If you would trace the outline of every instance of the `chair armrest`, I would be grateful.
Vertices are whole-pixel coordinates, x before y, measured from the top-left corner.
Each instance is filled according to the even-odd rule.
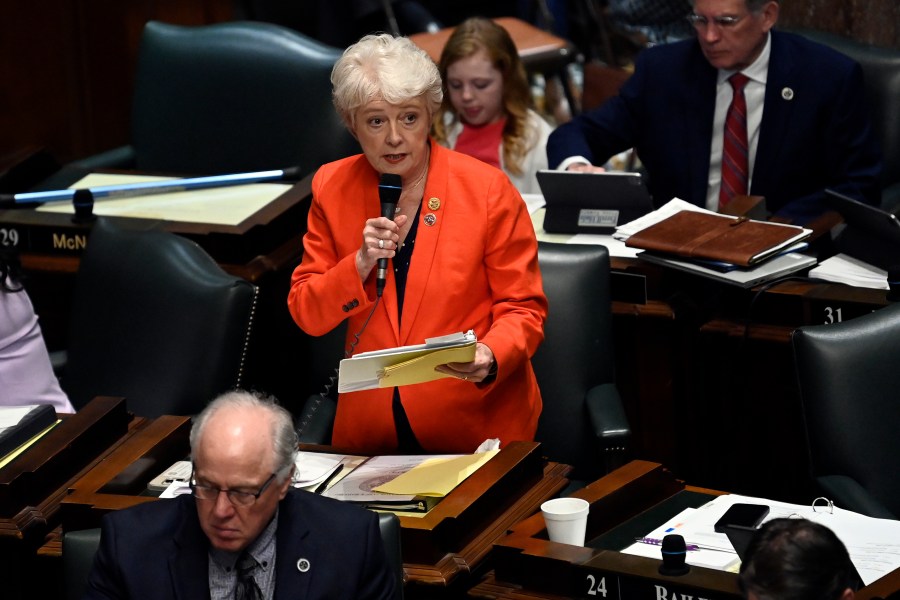
[[[587,391],[586,404],[594,433],[604,450],[608,450],[617,448],[624,449],[630,438],[631,432],[621,399],[615,384],[610,383],[597,386]]]
[[[109,168],[133,168],[135,165],[136,157],[134,149],[131,145],[126,145],[106,151],[74,161],[69,165],[74,167],[91,171],[98,169]]]
[[[615,384],[611,383],[606,383],[594,387],[588,390],[585,400],[592,428],[602,451],[602,459],[607,473],[626,463],[631,432],[621,399]]]
[[[867,491],[855,480],[847,476],[837,475],[815,477],[817,482],[827,497],[835,503],[838,507],[877,518],[897,519],[898,517]]]
[[[330,444],[334,421],[336,413],[336,401],[326,396],[316,394],[308,397],[304,404],[299,417],[295,422],[300,443],[312,444]]]
[[[896,183],[883,189],[882,196],[881,207],[885,210],[896,214],[896,211],[900,210],[900,183]]]
[[[55,351],[49,352],[50,361],[53,372],[58,379],[62,377],[65,373],[68,358],[67,354],[67,350],[59,350]]]

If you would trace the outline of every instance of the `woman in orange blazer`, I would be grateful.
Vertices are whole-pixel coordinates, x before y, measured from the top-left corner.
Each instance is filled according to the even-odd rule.
[[[500,438],[501,444],[534,438],[542,398],[529,360],[542,340],[547,307],[537,261],[537,244],[527,208],[505,173],[480,161],[441,147],[429,139],[429,126],[442,98],[440,77],[431,59],[407,39],[383,34],[366,37],[347,49],[332,71],[335,107],[363,148],[362,154],[324,165],[316,172],[302,263],[294,272],[288,302],[292,317],[307,334],[323,335],[348,318],[347,350],[350,354],[424,342],[428,338],[473,329],[479,339],[472,363],[451,363],[438,368],[450,377],[422,384],[345,393],[339,397],[332,443],[359,452],[473,452],[485,439]],[[379,177],[384,173],[399,175],[403,186],[394,220],[380,216]],[[383,297],[376,296],[376,263],[379,258],[391,258]]]

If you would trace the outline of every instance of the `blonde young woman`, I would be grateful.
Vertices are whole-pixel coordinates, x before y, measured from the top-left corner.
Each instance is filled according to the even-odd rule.
[[[474,17],[465,21],[456,28],[442,51],[439,68],[444,85],[445,95],[434,124],[434,138],[441,144],[480,159],[501,169],[507,174],[520,193],[540,193],[535,172],[547,168],[546,142],[553,128],[530,107],[532,102],[526,74],[514,44],[507,31],[489,19]]]

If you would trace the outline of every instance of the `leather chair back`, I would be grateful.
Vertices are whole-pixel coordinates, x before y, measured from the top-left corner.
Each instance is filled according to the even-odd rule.
[[[401,528],[399,517],[395,514],[387,512],[378,513],[380,533],[385,547],[390,568],[394,574],[396,583],[394,600],[402,600],[403,596],[404,576],[403,562],[401,548]]]
[[[548,458],[574,466],[572,477],[589,481],[603,474],[601,453],[588,411],[586,396],[593,387],[614,382],[614,363],[609,286],[609,254],[604,246],[540,243],[538,253],[544,291],[549,301],[549,312],[544,328],[545,338],[532,360],[543,401],[543,410],[539,421],[536,439],[541,442]]]
[[[61,383],[77,410],[97,395],[125,396],[130,412],[151,418],[164,414],[189,415],[198,413],[215,395],[240,385],[259,291],[253,284],[224,272],[197,243],[169,232],[155,230],[143,231],[122,229],[100,218],[93,227],[76,279],[68,345],[68,361]]]
[[[869,314],[836,324],[802,327],[794,332],[792,339],[813,475],[826,493],[839,507],[881,517],[897,518],[900,514],[900,439],[896,431],[900,420],[900,404],[897,397],[900,384],[898,361],[900,354],[900,304],[895,304]]]
[[[882,202],[883,207],[887,209],[897,208],[896,203],[900,202],[900,50],[876,47],[858,42],[852,39],[824,32],[804,30],[797,32],[813,40],[826,45],[848,56],[859,63],[863,70],[866,92],[870,103],[872,123],[881,142],[884,161],[881,185],[885,192]]]
[[[195,27],[173,25],[150,21],[146,26],[140,43],[132,117],[132,143],[136,156],[137,170],[189,174],[210,174],[278,169],[297,166],[303,174],[314,172],[322,163],[360,152],[358,145],[346,129],[332,106],[330,72],[341,51],[281,26],[255,22],[231,22]]]
[[[63,579],[65,590],[65,600],[81,600],[85,593],[88,579],[100,541],[100,528],[65,532],[62,543]]]

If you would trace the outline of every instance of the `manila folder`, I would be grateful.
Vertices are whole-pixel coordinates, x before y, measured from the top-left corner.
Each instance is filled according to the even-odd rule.
[[[435,370],[438,365],[454,362],[471,362],[475,358],[476,338],[473,331],[427,339],[425,344],[401,347],[363,353],[341,361],[339,369],[338,392],[343,393],[385,387],[392,387],[426,382],[450,376]]]

